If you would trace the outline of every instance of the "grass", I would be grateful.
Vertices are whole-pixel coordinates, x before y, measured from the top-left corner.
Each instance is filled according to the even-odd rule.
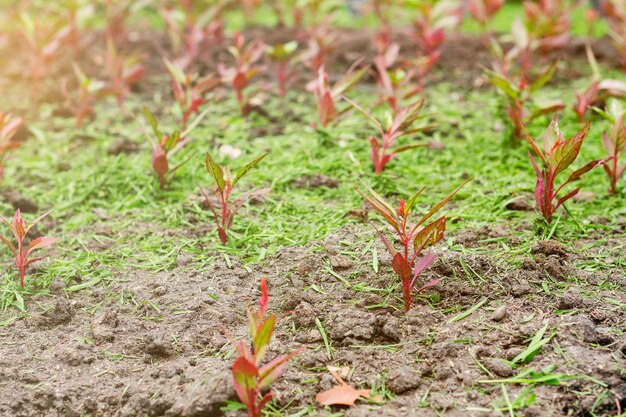
[[[442,142],[444,149],[419,149],[401,154],[380,177],[372,175],[366,138],[373,132],[365,119],[356,113],[321,133],[308,126],[315,118],[311,97],[303,92],[292,92],[285,102],[269,97],[264,109],[279,121],[280,131],[273,132],[267,119],[257,113],[242,119],[231,96],[212,106],[209,115],[193,133],[194,140],[177,158],[193,155],[192,160],[181,169],[168,190],[160,191],[149,168],[149,145],[131,114],[139,114],[140,107],[148,101],[163,120],[164,130],[173,125],[164,91],[129,100],[122,116],[112,102],[99,104],[96,118],[82,129],[73,128],[73,120],[53,117],[52,108],[44,106],[38,117],[28,117],[31,136],[8,162],[5,187],[15,189],[37,203],[41,210],[54,209],[55,226],[47,234],[60,238],[54,253],[40,271],[27,277],[31,288],[44,288],[58,277],[76,290],[105,282],[127,268],[138,268],[153,272],[172,269],[183,251],[191,256],[201,270],[226,254],[250,263],[258,262],[284,246],[313,244],[312,249],[321,248],[327,235],[359,221],[346,214],[364,204],[352,186],[359,176],[392,201],[410,196],[421,184],[430,186],[417,203],[420,208],[431,206],[467,177],[472,179],[445,210],[450,219],[447,243],[453,248],[457,231],[499,224],[511,231],[537,219],[536,213],[510,211],[505,207],[510,200],[532,194],[535,179],[524,146],[510,147],[503,139],[507,131],[499,128],[501,97],[491,90],[460,92],[451,84],[438,84],[426,89],[426,111],[439,126],[431,136],[422,135],[420,140]],[[247,205],[235,220],[231,245],[219,246],[210,212],[201,207],[196,185],[207,186],[211,183],[202,163],[207,149],[220,162],[237,168],[244,161],[269,149],[271,153],[241,185],[245,187],[271,186],[272,190],[265,202]],[[570,203],[556,230],[556,237],[566,243],[591,236],[594,232],[614,229],[619,218],[626,215],[624,195],[608,196],[605,173],[599,168],[583,179],[583,190],[593,193],[589,201]],[[580,161],[603,157],[599,136],[607,123],[596,117]],[[340,181],[338,188],[296,188],[292,181],[318,172]],[[528,252],[533,243],[542,237],[541,227],[520,231],[521,247],[507,248],[511,258]],[[128,155],[110,155],[106,150],[119,139],[139,142],[140,152]],[[5,269],[2,296],[5,306],[18,302],[10,288],[15,277],[11,268]],[[570,136],[580,127],[569,109],[561,116],[561,127]],[[370,106],[376,93],[373,86],[362,86],[351,95]],[[219,152],[219,146],[227,144],[243,150],[243,156],[233,162]],[[574,97],[568,87],[546,89],[546,96],[562,96],[567,103]],[[550,120],[545,118],[535,121],[529,131],[539,137]],[[12,211],[6,202],[0,202],[0,212],[9,217]],[[609,267],[599,254],[594,268]],[[622,252],[614,251],[617,262],[623,264]],[[371,241],[369,229],[363,228],[363,237]],[[596,223],[597,218],[605,218],[607,222]]]

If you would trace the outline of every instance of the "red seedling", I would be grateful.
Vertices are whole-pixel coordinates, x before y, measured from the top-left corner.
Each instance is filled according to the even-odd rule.
[[[30,258],[31,254],[36,250],[47,247],[55,243],[57,239],[49,237],[39,237],[33,240],[25,247],[24,240],[31,228],[48,215],[50,211],[45,213],[29,224],[25,224],[19,209],[17,209],[12,223],[0,217],[1,220],[10,227],[17,242],[17,247],[12,244],[7,237],[0,234],[0,238],[9,248],[13,254],[16,266],[19,272],[19,281],[20,287],[24,288],[24,280],[25,274],[29,266],[42,258]]]
[[[513,126],[513,136],[516,138],[522,138],[522,132],[525,126],[541,115],[553,113],[563,109],[566,106],[559,100],[546,103],[540,103],[535,100],[534,94],[551,80],[556,70],[556,62],[535,77],[531,84],[523,71],[515,80],[515,77],[506,72],[498,72],[489,70],[485,70],[488,80],[499,90],[506,96],[509,105],[508,116]],[[504,63],[499,66],[502,71],[508,69],[508,64]]]
[[[258,41],[245,44],[243,35],[239,32],[236,33],[234,47],[230,47],[229,50],[236,60],[235,66],[226,68],[223,64],[219,64],[218,69],[224,83],[228,84],[235,90],[240,109],[242,115],[248,114],[250,107],[250,100],[255,93],[253,92],[244,97],[244,91],[249,85],[251,79],[257,74],[263,70],[263,67],[255,65],[264,54],[264,46]]]
[[[197,74],[193,74],[186,72],[180,67],[166,59],[163,59],[172,81],[171,85],[173,93],[178,105],[178,108],[181,114],[181,121],[182,129],[185,129],[190,118],[194,113],[198,113],[201,106],[205,100],[204,95],[215,88],[220,84],[220,80],[209,75],[201,78]]]
[[[593,106],[599,106],[604,104],[607,99],[611,97],[626,98],[626,82],[610,79],[602,80],[600,70],[592,50],[588,43],[586,49],[588,60],[593,73],[591,83],[587,89],[581,92],[576,92],[575,102],[573,106],[573,110],[578,116],[579,122],[583,123],[586,111]]]
[[[145,68],[142,64],[142,60],[140,56],[135,55],[127,56],[123,56],[119,54],[111,37],[107,41],[107,49],[104,56],[105,66],[110,83],[107,93],[115,97],[120,108],[122,108],[125,99],[131,91],[132,86],[139,82],[143,77],[145,73]]]
[[[533,151],[543,162],[544,167],[540,169],[529,149],[529,156],[537,177],[535,189],[535,199],[539,210],[547,223],[551,223],[555,211],[568,200],[578,194],[580,187],[574,189],[563,196],[559,197],[560,193],[566,185],[581,178],[584,174],[600,165],[605,164],[610,158],[603,160],[595,160],[572,172],[564,183],[557,187],[555,183],[556,177],[570,166],[577,158],[584,140],[588,134],[590,126],[590,121],[572,138],[565,140],[563,134],[558,127],[558,119],[555,117],[547,129],[543,139],[544,143],[544,150],[542,151],[535,141],[529,136],[524,128],[524,133]]]
[[[217,44],[223,40],[224,25],[221,17],[224,6],[224,1],[218,0],[209,5],[203,5],[203,12],[198,16],[191,1],[180,1],[181,8],[162,8],[160,13],[166,25],[173,51],[181,56],[174,61],[180,68],[185,69],[197,59],[206,55],[210,46]]]
[[[368,185],[359,179],[365,190],[356,189],[372,207],[391,227],[398,240],[403,244],[401,250],[396,250],[382,232],[374,227],[393,259],[392,266],[402,283],[405,311],[409,311],[417,293],[438,284],[438,280],[432,280],[414,290],[419,276],[424,270],[431,266],[438,256],[433,253],[421,253],[427,248],[437,243],[443,238],[446,224],[446,217],[442,216],[426,225],[424,224],[445,205],[467,182],[463,183],[420,218],[414,225],[409,222],[410,215],[417,198],[427,187],[422,188],[406,202],[401,199],[397,209],[394,208]]]
[[[451,0],[434,1],[431,0],[427,1],[416,3],[418,15],[413,21],[414,36],[421,55],[427,59],[423,62],[425,67],[423,72],[425,73],[436,64],[441,54],[441,49],[445,40],[446,31],[459,25],[462,19],[461,9],[455,1]]]
[[[338,116],[347,110],[339,111],[336,106],[336,102],[342,95],[359,81],[367,71],[367,67],[354,71],[351,70],[346,74],[331,87],[324,66],[321,66],[318,71],[317,76],[310,87],[315,95],[317,103],[319,119],[323,127],[336,120]]]
[[[400,153],[417,147],[428,146],[425,144],[415,144],[400,146],[396,146],[398,139],[433,127],[432,125],[412,126],[416,121],[423,118],[420,114],[425,101],[423,98],[418,100],[414,103],[400,109],[392,115],[391,113],[386,113],[385,122],[381,123],[356,103],[344,97],[350,104],[366,116],[367,118],[380,134],[380,140],[374,136],[370,137],[371,150],[370,155],[374,168],[375,174],[380,174],[384,169],[386,165]]]
[[[490,21],[497,12],[501,9],[504,4],[504,0],[469,0],[468,5],[469,11],[473,19],[477,21],[480,25],[485,33],[487,32],[487,27]]]
[[[298,46],[297,41],[292,41],[285,43],[279,43],[272,46],[266,46],[265,51],[267,56],[273,64],[278,85],[279,96],[284,97],[286,93],[289,83],[294,74],[291,72],[291,65],[294,60],[294,54]]]
[[[13,118],[11,114],[5,114],[0,111],[0,185],[2,181],[4,170],[4,161],[8,152],[20,146],[19,142],[11,140],[23,124],[22,118]]]
[[[563,48],[569,39],[570,25],[570,16],[573,9],[566,0],[539,0],[538,2],[526,0],[523,4],[526,17],[526,27],[531,38],[537,43],[537,47],[542,53],[546,53],[552,50]]]
[[[626,165],[619,163],[619,159],[626,150],[626,122],[625,124],[626,111],[619,101],[613,99],[608,103],[607,112],[595,109],[600,113],[612,124],[608,132],[603,132],[602,141],[603,146],[612,159],[609,163],[605,164],[604,168],[610,180],[609,194],[615,194],[617,182],[624,173]]]
[[[190,157],[184,160],[171,169],[169,160],[173,155],[184,147],[190,140],[188,136],[191,131],[198,125],[207,112],[206,110],[197,117],[189,127],[183,132],[176,130],[170,135],[163,134],[159,128],[157,120],[151,112],[146,108],[144,108],[144,114],[152,128],[153,136],[148,134],[146,135],[153,146],[151,157],[151,162],[153,170],[159,181],[160,188],[164,189],[165,185],[178,169],[190,160]]]
[[[73,20],[69,23],[59,28],[44,27],[35,22],[29,14],[25,13],[20,13],[20,30],[27,44],[30,62],[30,70],[29,75],[32,80],[32,100],[37,102],[41,81],[48,73],[50,64],[57,58],[64,44],[69,41],[76,38],[77,27]]]
[[[307,49],[303,54],[301,59],[309,66],[314,73],[318,73],[319,69],[325,66],[328,56],[336,46],[337,34],[333,32],[330,26],[327,22],[324,22],[312,27],[307,34]]]
[[[247,408],[248,417],[260,417],[265,406],[273,397],[270,392],[263,394],[276,379],[281,375],[290,359],[301,351],[300,350],[278,357],[263,365],[262,364],[267,352],[277,319],[275,315],[266,315],[269,304],[269,299],[266,279],[262,278],[260,286],[261,294],[258,304],[258,310],[254,311],[249,307],[247,314],[252,345],[250,347],[243,339],[237,343],[233,342],[238,355],[232,366],[232,382],[239,399]]]
[[[618,53],[622,63],[623,70],[626,72],[626,0],[602,0],[601,3],[603,11],[610,28],[609,34],[613,41],[615,48]]]
[[[93,114],[93,107],[96,100],[101,93],[104,86],[102,82],[89,78],[76,63],[73,63],[73,69],[77,81],[78,97],[74,98],[68,87],[68,82],[64,79],[61,84],[61,91],[66,100],[66,104],[70,111],[74,114],[77,128],[81,128],[83,120]]]
[[[212,158],[208,151],[206,154],[206,168],[215,182],[216,188],[215,194],[218,199],[219,203],[213,203],[204,190],[200,188],[206,203],[212,211],[218,230],[218,234],[222,244],[228,243],[228,231],[232,225],[233,220],[238,211],[248,199],[270,192],[270,188],[265,188],[249,191],[242,194],[231,202],[230,195],[237,182],[266,157],[268,153],[263,154],[246,165],[233,176],[228,167],[221,168]]]

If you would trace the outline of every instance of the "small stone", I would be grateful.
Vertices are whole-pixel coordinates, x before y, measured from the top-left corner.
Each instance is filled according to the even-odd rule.
[[[503,304],[503,305],[497,308],[493,313],[491,319],[494,321],[499,322],[503,320],[506,316],[507,312],[506,304]]]
[[[407,366],[403,367],[397,368],[390,372],[387,378],[386,384],[390,391],[396,394],[400,394],[418,388],[421,382],[419,373],[414,369]]]

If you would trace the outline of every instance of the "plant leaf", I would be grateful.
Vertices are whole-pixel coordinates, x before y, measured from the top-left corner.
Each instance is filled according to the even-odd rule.
[[[222,168],[214,161],[208,152],[206,154],[206,168],[214,179],[218,188],[222,191],[224,190],[226,184],[225,182]]]
[[[235,184],[253,168],[270,153],[266,152],[249,163],[237,172],[232,182],[232,183],[233,188]]]

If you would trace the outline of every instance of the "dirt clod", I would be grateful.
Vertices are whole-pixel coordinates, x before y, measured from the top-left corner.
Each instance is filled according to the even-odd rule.
[[[411,367],[403,366],[404,367],[397,368],[393,370],[388,374],[386,383],[391,392],[397,394],[401,394],[419,387],[421,382],[419,372]]]

